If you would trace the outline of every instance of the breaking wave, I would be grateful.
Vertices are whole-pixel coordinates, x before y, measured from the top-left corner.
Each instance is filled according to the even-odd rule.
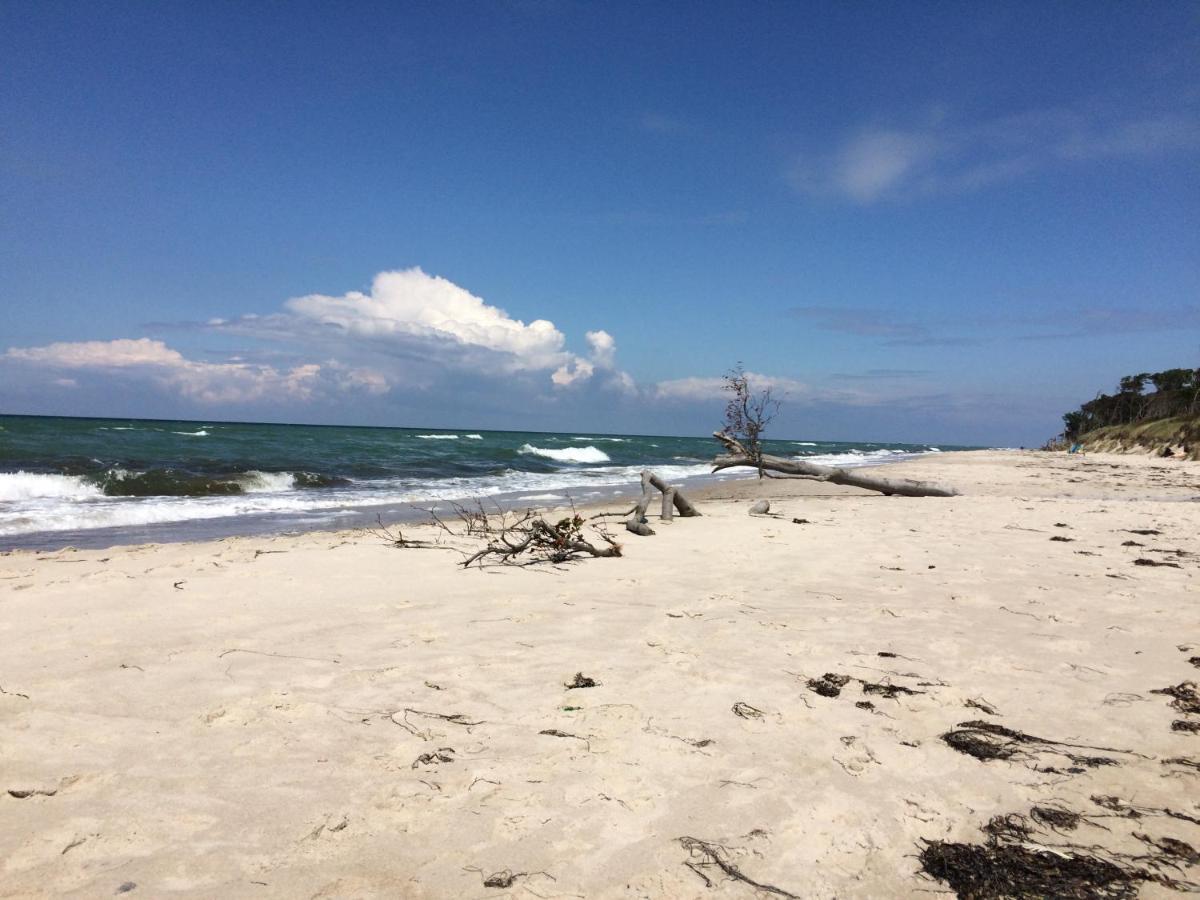
[[[79,501],[102,497],[104,493],[100,487],[88,481],[84,476],[19,472],[13,473],[0,473],[0,502],[13,502],[47,498],[55,498],[64,500]]]
[[[534,455],[560,462],[584,464],[591,464],[609,462],[610,458],[606,453],[593,446],[578,448],[574,447],[558,449],[539,448],[530,444],[524,444],[517,452],[524,455]]]

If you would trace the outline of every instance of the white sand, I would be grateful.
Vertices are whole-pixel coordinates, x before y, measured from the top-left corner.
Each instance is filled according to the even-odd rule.
[[[625,558],[551,568],[459,570],[452,552],[392,549],[365,535],[329,534],[45,554],[12,552],[0,560],[0,897],[111,896],[124,886],[129,897],[754,897],[755,890],[712,867],[691,870],[683,836],[719,843],[745,876],[800,897],[902,897],[946,890],[919,872],[922,839],[980,842],[989,818],[1048,803],[1095,815],[1095,794],[1200,817],[1200,771],[1166,759],[1200,758],[1200,736],[1172,730],[1171,698],[1149,692],[1200,676],[1187,659],[1200,654],[1200,462],[1028,453],[945,454],[889,468],[889,473],[946,481],[965,494],[955,499],[896,499],[798,482],[718,485],[701,504],[704,516],[659,526],[654,538],[627,537]],[[1062,753],[1027,751],[1025,759],[980,761],[949,748],[939,735],[976,718],[1063,742],[1132,750],[1141,755],[1065,750],[1114,758],[1120,765],[1078,769]],[[1175,818],[1086,821],[1069,839],[1122,853],[1146,850],[1132,831],[1200,844],[1200,827]],[[921,692],[888,700],[851,681],[836,699],[812,693],[805,681],[828,671]],[[767,496],[786,518],[749,518],[745,509],[753,497]],[[508,889],[484,887],[484,879],[503,870],[521,874]],[[602,683],[588,690],[563,688],[578,671]],[[1176,563],[1180,568],[1134,566],[1136,558]],[[762,713],[747,720],[731,711],[740,702]],[[465,717],[457,723],[429,717],[405,709]],[[1177,877],[1200,881],[1198,870],[1181,864]],[[1151,883],[1142,896],[1172,893]],[[965,706],[973,698],[999,715]]]

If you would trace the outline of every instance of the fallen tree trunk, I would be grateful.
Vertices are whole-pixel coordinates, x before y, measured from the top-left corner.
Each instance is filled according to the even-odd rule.
[[[714,432],[714,437],[724,445],[729,453],[715,458],[712,463],[714,472],[742,466],[772,471],[795,477],[807,478],[835,484],[852,486],[882,493],[886,495],[950,497],[957,495],[957,491],[952,488],[910,479],[891,479],[878,476],[861,470],[830,467],[765,454],[757,458],[747,451],[737,440],[722,432]]]
[[[646,521],[646,512],[652,499],[652,492],[650,482],[651,474],[647,471],[642,471],[641,478],[642,494],[626,524],[627,530],[640,536],[650,536],[655,533]]]
[[[641,536],[649,536],[655,534],[646,521],[646,512],[653,498],[653,489],[662,493],[662,508],[661,519],[668,522],[672,520],[674,510],[682,517],[693,517],[702,515],[678,489],[666,483],[656,475],[648,470],[644,470],[641,474],[642,494],[626,524],[627,530]]]
[[[674,507],[681,517],[694,517],[702,515],[682,493],[668,485],[652,472],[646,471],[642,473],[644,479],[648,477],[649,484],[664,494],[674,490],[673,501]]]

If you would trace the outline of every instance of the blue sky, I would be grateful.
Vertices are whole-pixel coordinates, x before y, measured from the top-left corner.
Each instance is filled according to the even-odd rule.
[[[0,18],[0,412],[133,415],[398,425],[705,433],[720,421],[719,375],[739,360],[785,398],[778,436],[1000,444],[1037,443],[1060,429],[1059,415],[1127,373],[1200,363],[1200,7],[1193,3],[639,4],[520,0],[469,4],[2,3]]]

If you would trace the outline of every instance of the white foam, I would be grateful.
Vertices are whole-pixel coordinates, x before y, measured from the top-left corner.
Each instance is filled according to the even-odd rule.
[[[176,431],[170,432],[173,434],[185,436],[209,436],[209,432],[203,428],[194,432],[182,432]]]
[[[467,439],[476,440],[483,440],[483,436],[480,434],[467,434],[463,436]]]
[[[423,434],[421,435],[417,435],[417,438],[431,440],[458,440],[460,435],[454,434]]]
[[[103,489],[80,476],[74,476],[54,474],[29,473],[19,471],[15,473],[0,473],[0,503],[7,503],[32,500],[40,498],[56,498],[72,501],[80,501],[103,497]]]
[[[525,444],[517,451],[521,454],[539,456],[561,462],[576,463],[601,463],[610,461],[610,457],[604,452],[593,446],[556,449],[549,449],[539,448],[529,444]]]
[[[597,441],[618,442],[622,443],[629,442],[629,439],[625,438],[609,437],[592,437],[576,436],[572,438],[572,440],[583,441]]]
[[[634,487],[640,478],[641,466],[599,466],[538,473],[509,470],[500,476],[462,477],[431,481],[401,479],[371,482],[313,491],[266,488],[273,478],[280,485],[289,473],[244,473],[242,483],[252,479],[265,486],[242,494],[201,497],[107,497],[79,476],[0,474],[0,492],[17,484],[38,485],[38,493],[30,493],[28,488],[13,502],[0,504],[0,536],[120,527],[133,527],[230,517],[273,515],[338,515],[357,509],[521,493],[544,494],[554,491],[554,500],[567,496],[598,496],[597,488]],[[655,472],[670,483],[710,474],[708,464],[655,466]],[[748,477],[754,473],[731,471],[716,477]]]
[[[900,450],[886,449],[867,451],[852,449],[848,452],[835,454],[796,455],[795,460],[821,465],[845,468],[859,467],[875,465],[884,462],[895,462],[905,458],[917,457],[919,453]]]
[[[295,488],[294,475],[290,472],[265,472],[253,470],[240,475],[236,480],[245,492],[274,492],[290,490]]]
[[[817,446],[816,442],[794,441],[792,443],[799,446]]]

